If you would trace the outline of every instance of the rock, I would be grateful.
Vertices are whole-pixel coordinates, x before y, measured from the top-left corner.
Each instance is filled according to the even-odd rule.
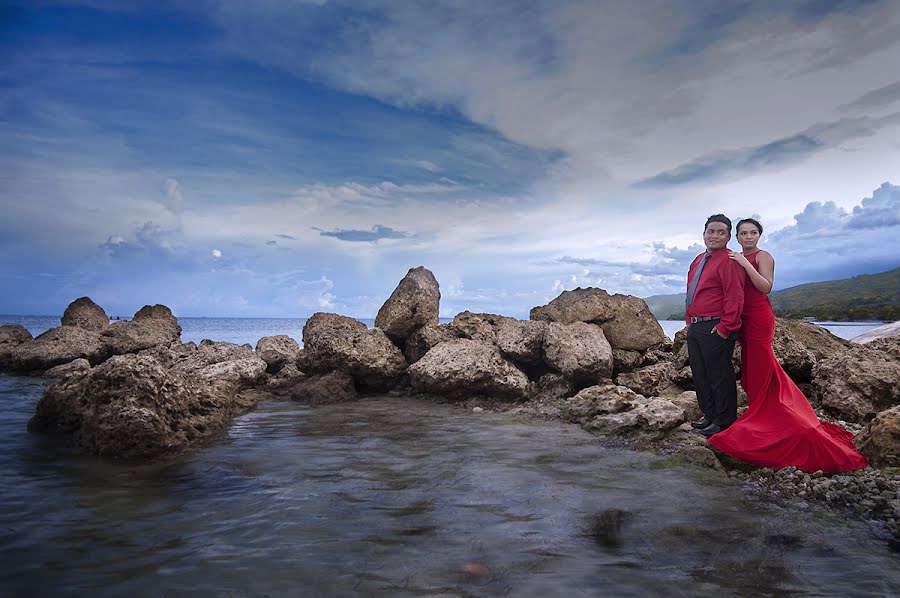
[[[512,319],[504,319],[499,322],[496,332],[496,342],[503,355],[514,362],[527,366],[539,366],[543,360],[543,344],[547,323],[539,321],[523,321]]]
[[[351,376],[344,372],[337,371],[309,377],[299,382],[292,389],[290,395],[291,400],[306,402],[310,404],[325,404],[349,401],[357,398],[357,393]]]
[[[774,333],[773,352],[785,371],[797,384],[811,381],[813,374],[813,366],[819,361],[839,355],[852,346],[849,342],[835,336],[825,329],[805,321],[781,318],[777,318]]]
[[[61,319],[61,326],[72,326],[94,331],[101,331],[109,326],[109,318],[105,311],[88,297],[81,297],[68,305]]]
[[[388,299],[379,310],[375,319],[375,326],[380,329],[393,341],[402,347],[407,339],[419,328],[429,325],[436,326],[438,322],[440,294],[439,286],[432,272],[421,266],[409,270]]]
[[[108,347],[108,352],[113,355],[135,353],[156,346],[168,346],[180,342],[181,329],[170,309],[163,305],[156,305],[142,307],[130,321],[123,321],[110,325],[102,331],[101,336]]]
[[[303,330],[304,355],[302,369],[308,373],[326,373],[333,370],[345,371],[352,376],[358,389],[377,390],[386,390],[394,384],[407,367],[407,362],[397,346],[379,329],[368,330],[365,325],[349,317],[319,312],[308,319]]]
[[[86,359],[93,365],[100,363],[108,356],[108,349],[98,332],[74,326],[62,326],[47,331],[32,340],[17,345],[12,348],[10,358],[10,369],[21,372],[32,373],[39,373],[58,365],[67,363],[80,358]]]
[[[861,453],[868,459],[873,467],[900,467],[900,404],[879,413],[860,433],[855,439],[855,443]]]
[[[851,339],[851,342],[856,343],[867,344],[877,339],[894,338],[900,337],[900,321],[887,323],[879,327],[857,336]]]
[[[596,288],[577,289],[565,292],[545,306],[532,308],[530,316],[531,320],[543,320],[565,324],[584,322],[596,324],[602,328],[610,345],[614,348],[641,352],[653,347],[667,343],[668,339],[659,323],[641,298],[628,295],[609,295],[605,290]]]
[[[33,337],[29,331],[20,325],[4,325],[0,327],[0,370],[9,369],[13,369],[13,354],[15,349],[24,342],[31,341]]]
[[[547,401],[551,402],[561,399],[573,396],[578,390],[571,380],[558,373],[550,372],[541,376],[537,382],[532,383],[532,388],[530,392],[533,399],[537,401]]]
[[[91,368],[91,364],[86,359],[80,358],[70,362],[52,367],[43,374],[45,378],[63,378],[71,374],[85,372]]]
[[[611,384],[602,384],[583,389],[565,402],[561,408],[561,414],[564,419],[584,426],[596,416],[623,412],[633,409],[638,403],[639,396],[628,388]]]
[[[658,395],[673,385],[672,378],[675,372],[671,362],[662,362],[625,373],[619,374],[616,378],[616,384],[630,388],[639,394],[646,396]]]
[[[701,419],[703,415],[698,403],[695,391],[684,391],[677,395],[665,397],[685,412],[685,417],[686,421],[695,421]]]
[[[564,404],[561,410],[562,415],[565,419],[579,423],[586,429],[598,435],[624,437],[644,437],[659,438],[685,421],[685,411],[670,401],[656,397],[648,399],[624,387],[610,384],[604,384],[584,389]]]
[[[613,360],[612,349],[606,339],[603,330],[597,325],[577,321],[571,324],[549,323],[544,335],[543,351],[545,363],[552,369],[580,383],[597,383],[599,380],[609,378],[612,372]]]
[[[896,359],[900,359],[900,336],[889,336],[866,341],[865,346],[870,349],[880,350],[886,353]]]
[[[457,334],[447,325],[429,326],[418,328],[407,340],[405,344],[404,353],[407,363],[411,364],[416,362],[428,352],[433,347],[442,342],[458,338]]]
[[[674,384],[680,388],[687,390],[694,390],[691,366],[684,366],[673,373],[672,380]]]
[[[620,349],[613,349],[613,374],[629,372],[640,367],[644,359],[644,354],[637,351],[631,351]]]
[[[255,350],[257,354],[267,365],[266,371],[271,374],[277,373],[287,364],[296,362],[300,349],[299,345],[294,339],[287,335],[275,335],[261,338],[257,343]]]
[[[409,367],[408,374],[413,388],[417,391],[465,399],[477,394],[500,399],[525,399],[528,387],[528,377],[502,357],[498,348],[487,343],[465,339],[456,339],[441,343],[434,347],[421,359]]]
[[[267,365],[248,345],[239,345],[232,343],[203,340],[195,351],[180,349],[169,354],[174,357],[171,367],[181,371],[190,376],[218,386],[222,392],[233,392],[254,386],[260,382],[265,374]]]
[[[29,423],[29,430],[70,434],[77,445],[93,453],[111,456],[134,458],[149,458],[181,451],[225,430],[234,416],[255,405],[253,397],[236,393],[218,394],[205,381],[190,378],[185,372],[164,367],[151,355],[133,355],[113,356],[98,366],[79,375],[71,375],[49,386],[37,406],[36,413]]]
[[[492,344],[497,344],[498,330],[502,322],[516,322],[513,318],[493,314],[464,311],[456,315],[448,327],[457,337],[486,342]]]
[[[820,405],[827,411],[843,420],[863,423],[869,421],[879,412],[900,404],[900,361],[881,351],[869,349],[863,345],[843,352],[833,357],[817,362],[813,369],[813,383],[814,395]]]

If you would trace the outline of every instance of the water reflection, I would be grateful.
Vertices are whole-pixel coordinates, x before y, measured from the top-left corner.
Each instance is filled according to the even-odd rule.
[[[826,513],[783,508],[755,500],[709,471],[658,468],[655,456],[602,448],[581,429],[563,424],[535,424],[485,412],[477,415],[442,405],[389,397],[311,408],[290,403],[269,403],[239,419],[226,438],[182,458],[151,466],[128,464],[79,455],[23,431],[41,383],[0,378],[3,402],[2,501],[2,588],[6,594],[270,595],[543,596],[554,595],[681,596],[776,595],[885,595],[900,592],[900,559],[871,537],[863,526]]]

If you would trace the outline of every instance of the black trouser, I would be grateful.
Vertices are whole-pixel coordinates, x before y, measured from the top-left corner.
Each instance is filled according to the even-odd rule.
[[[687,345],[690,365],[699,405],[706,419],[724,428],[728,426],[737,419],[737,402],[736,381],[732,358],[737,332],[733,333],[728,339],[724,339],[712,329],[719,321],[715,320],[691,324],[687,332]]]

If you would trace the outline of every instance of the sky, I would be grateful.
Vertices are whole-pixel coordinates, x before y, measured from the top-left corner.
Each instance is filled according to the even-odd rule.
[[[178,316],[306,317],[319,310],[371,319],[410,267],[426,266],[440,282],[444,318],[467,309],[523,317],[564,290],[591,286],[639,296],[684,292],[688,263],[701,251],[703,223],[713,213],[761,219],[765,229],[761,244],[776,257],[775,289],[884,271],[900,266],[894,242],[900,237],[900,1],[800,0],[785,2],[718,0],[569,1],[375,0],[13,1],[0,2],[0,314],[58,314],[75,298],[88,295],[110,314],[128,316],[145,304],[165,303]]]

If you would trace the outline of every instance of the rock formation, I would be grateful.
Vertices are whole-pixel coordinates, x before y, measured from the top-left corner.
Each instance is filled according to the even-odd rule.
[[[431,271],[421,266],[410,269],[378,312],[375,319],[375,326],[383,331],[388,337],[402,348],[407,339],[419,328],[430,325],[435,326],[438,322],[440,296],[439,285]]]
[[[454,398],[465,398],[476,395],[516,400],[525,398],[529,383],[527,376],[505,359],[494,345],[469,339],[455,339],[438,344],[419,360],[409,367],[408,374],[413,388],[420,392],[443,395]]]
[[[300,349],[298,344],[294,339],[287,335],[275,335],[261,338],[257,343],[255,350],[257,354],[266,364],[266,371],[271,374],[279,372],[289,363],[295,363],[299,355]]]
[[[105,329],[109,324],[109,318],[105,311],[88,297],[82,297],[69,304],[64,313],[61,319],[61,326],[75,326],[86,330],[101,331]]]

